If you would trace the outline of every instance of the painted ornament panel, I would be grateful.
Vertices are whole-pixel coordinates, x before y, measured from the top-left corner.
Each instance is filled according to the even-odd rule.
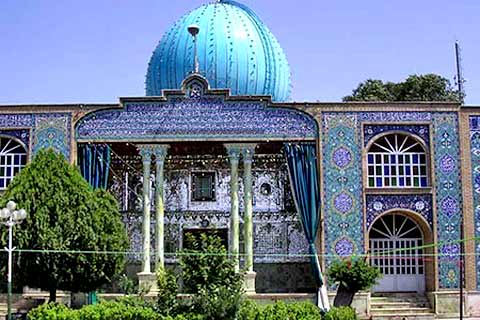
[[[70,158],[70,139],[71,117],[67,114],[55,114],[51,115],[46,115],[36,116],[35,121],[33,144],[33,154],[44,148],[52,148],[63,155],[68,161]]]
[[[82,140],[95,141],[107,140],[112,141],[123,141],[127,139],[134,139],[138,141],[149,141],[160,138],[178,141],[188,139],[217,139],[233,140],[249,138],[294,139],[314,139],[317,135],[317,128],[314,120],[297,110],[277,107],[272,109],[261,102],[230,102],[218,97],[202,96],[190,98],[172,98],[165,102],[149,102],[127,103],[124,110],[102,110],[88,115],[80,121],[76,130],[77,138]]]
[[[422,216],[431,228],[433,227],[432,198],[431,194],[419,195],[388,195],[384,194],[378,195],[372,195],[370,194],[366,196],[367,228],[368,230],[375,219],[379,216],[388,211],[395,209],[402,209],[415,212]]]
[[[324,196],[326,200],[324,204],[326,252],[327,256],[347,256],[357,253],[363,253],[364,249],[363,243],[364,239],[362,204],[361,145],[357,115],[353,114],[333,113],[328,113],[323,115],[323,140]]]
[[[471,157],[471,161],[473,189],[473,201],[474,227],[476,239],[480,239],[480,116],[470,116],[470,137]],[[480,291],[480,240],[476,240],[475,246],[476,260],[476,267],[477,287]]]
[[[439,268],[438,269],[439,287],[443,289],[458,288],[459,284],[459,264],[458,266],[460,248],[459,244],[462,210],[460,171],[460,159],[458,125],[458,119],[456,113],[439,113],[434,115],[434,155],[436,179],[435,183],[436,189],[437,226],[437,240],[439,244],[438,251],[439,256],[438,261]]]

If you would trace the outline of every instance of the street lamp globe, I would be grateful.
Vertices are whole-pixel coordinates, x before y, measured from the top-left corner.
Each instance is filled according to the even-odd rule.
[[[10,214],[10,210],[8,208],[4,208],[0,210],[0,218],[3,219],[8,219]]]
[[[17,205],[14,201],[11,200],[7,202],[7,207],[10,211],[14,211],[15,210]]]

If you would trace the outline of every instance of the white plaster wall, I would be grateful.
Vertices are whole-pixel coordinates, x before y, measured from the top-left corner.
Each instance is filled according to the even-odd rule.
[[[196,170],[173,170],[166,173],[165,192],[165,197],[166,211],[217,211],[230,212],[230,175],[229,170],[223,169],[216,170],[197,170],[204,171],[215,172],[215,201],[192,201],[191,196],[192,186],[191,173]],[[284,172],[272,170],[253,171],[253,210],[256,212],[278,212],[283,210],[285,201],[284,196],[285,189],[284,182],[286,177]],[[241,177],[239,180],[240,210],[243,210],[243,185]],[[261,194],[261,185],[267,182],[271,187],[271,194]]]

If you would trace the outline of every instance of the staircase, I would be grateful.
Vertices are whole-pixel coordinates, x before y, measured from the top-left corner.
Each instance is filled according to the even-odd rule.
[[[1,304],[0,302],[0,319],[5,319],[8,312],[8,309],[7,304],[2,302]],[[12,313],[14,313],[18,312],[18,309],[13,306],[12,307]]]
[[[390,294],[376,294],[371,297],[370,307],[371,319],[376,320],[430,320],[435,319],[434,314],[427,299],[424,295],[420,295],[407,293],[403,294],[394,293]]]

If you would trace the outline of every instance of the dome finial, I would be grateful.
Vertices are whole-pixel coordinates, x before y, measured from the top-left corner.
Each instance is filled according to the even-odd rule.
[[[194,73],[199,73],[199,63],[197,49],[197,36],[200,30],[199,26],[194,24],[187,27],[188,32],[192,35],[194,44]]]

